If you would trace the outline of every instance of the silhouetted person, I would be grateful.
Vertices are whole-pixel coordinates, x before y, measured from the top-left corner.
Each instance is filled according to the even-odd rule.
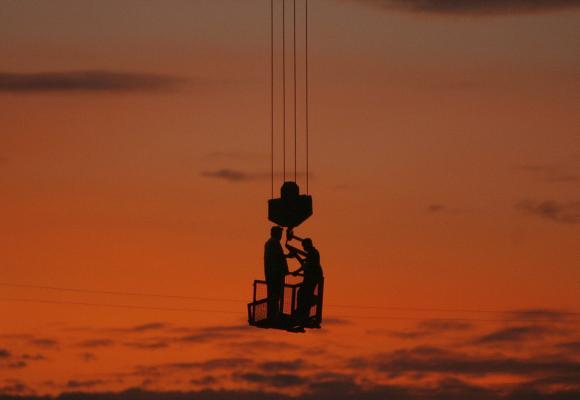
[[[279,311],[280,298],[283,293],[283,289],[285,277],[288,273],[287,255],[285,255],[281,244],[283,229],[278,226],[271,227],[271,235],[269,239],[265,244],[264,259],[265,276],[267,284],[268,308],[268,318],[271,322],[279,318],[280,309]]]
[[[303,239],[294,236],[290,233],[290,238],[294,238],[302,242],[303,251],[296,248],[288,244],[285,245],[290,251],[290,255],[295,257],[302,266],[291,274],[297,275],[302,271],[304,276],[301,287],[298,292],[298,313],[297,317],[299,324],[303,325],[307,324],[310,318],[310,310],[314,302],[314,292],[316,288],[323,279],[323,273],[320,261],[320,255],[318,251],[314,246],[311,239],[307,238]]]

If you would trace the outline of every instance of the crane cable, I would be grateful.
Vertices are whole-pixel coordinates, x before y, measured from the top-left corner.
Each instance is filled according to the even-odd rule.
[[[293,81],[293,85],[294,91],[293,95],[294,105],[293,112],[294,110],[294,181],[297,182],[297,57],[296,34],[296,0],[293,0],[293,74],[294,72]]]
[[[282,96],[283,100],[283,181],[286,182],[286,11],[285,0],[282,0],[282,88],[283,94]]]
[[[270,0],[270,132],[270,146],[271,198],[274,198],[275,174],[275,115],[275,7],[275,0]],[[282,96],[282,173],[283,181],[286,181],[286,154],[287,142],[286,138],[287,122],[287,86],[286,71],[287,67],[286,56],[287,45],[286,34],[286,0],[282,0],[282,51],[282,80],[281,84]],[[294,181],[297,182],[298,176],[298,93],[297,40],[297,13],[296,0],[292,0],[293,4],[293,96],[293,126],[294,142],[293,146],[294,154]],[[309,194],[309,73],[308,14],[309,2],[305,0],[305,59],[304,91],[305,103],[304,118],[306,142],[306,193]]]
[[[271,158],[271,198],[274,199],[274,129],[275,131],[274,122],[274,0],[271,0],[270,31],[270,58],[271,65],[270,99],[270,109],[271,113],[270,117],[271,129],[271,150],[270,154]]]
[[[309,12],[309,5],[308,0],[305,0],[305,125],[306,147],[306,194],[309,194],[309,39]]]

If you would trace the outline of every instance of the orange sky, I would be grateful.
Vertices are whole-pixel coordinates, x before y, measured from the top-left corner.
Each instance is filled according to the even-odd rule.
[[[579,42],[577,1],[561,1],[571,7],[485,9],[481,2],[469,0],[467,10],[420,8],[414,11],[390,1],[311,0],[311,190],[316,214],[299,231],[312,237],[322,254],[328,305],[375,305],[402,308],[546,311],[533,330],[537,336],[515,336],[523,342],[506,348],[477,346],[477,339],[497,330],[530,327],[529,315],[512,315],[506,327],[497,314],[326,308],[326,315],[334,318],[322,332],[297,335],[230,328],[244,325],[244,299],[250,298],[251,281],[262,274],[262,250],[270,226],[265,216],[269,195],[269,1],[5,1],[0,4],[0,282],[126,292],[146,292],[242,300],[237,303],[113,296],[1,286],[0,312],[0,393],[56,394],[67,390],[122,390],[136,385],[151,391],[217,387],[291,393],[303,392],[245,379],[223,367],[214,376],[218,383],[185,383],[187,379],[167,365],[180,362],[233,359],[243,354],[241,342],[284,341],[281,354],[288,361],[323,345],[333,356],[317,353],[315,364],[327,373],[345,374],[363,357],[368,368],[366,388],[387,381],[372,360],[378,354],[431,345],[475,357],[498,351],[528,360],[580,339],[572,333],[578,322],[560,311],[580,312],[580,124],[578,124]],[[147,76],[137,90],[49,90],[30,83],[26,91],[10,89],[9,79],[17,74],[103,71]],[[241,314],[166,311],[42,304],[22,299],[219,310]],[[472,375],[460,378],[485,386],[524,380],[521,374]],[[468,327],[425,329],[425,320],[473,318]],[[158,377],[129,373],[142,365],[166,365]],[[247,178],[236,182],[209,175],[231,169]],[[448,371],[423,371],[427,383],[456,374]],[[178,339],[187,334],[216,335],[194,343]],[[254,350],[254,360],[271,360],[267,347]],[[101,346],[82,346],[83,340],[110,340]],[[546,347],[536,351],[523,338],[541,341]],[[163,325],[134,330],[128,328],[156,322]],[[396,332],[423,333],[403,339]],[[404,374],[395,378],[396,384],[412,379]],[[93,382],[76,387],[66,382]]]

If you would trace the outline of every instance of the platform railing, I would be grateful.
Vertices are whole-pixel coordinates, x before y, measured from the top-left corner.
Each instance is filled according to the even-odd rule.
[[[268,318],[268,312],[267,283],[263,280],[254,280],[253,285],[253,293],[252,302],[247,305],[248,317],[248,321],[250,325],[259,326],[266,323]],[[282,319],[291,323],[295,320],[298,309],[298,291],[302,285],[301,283],[289,284],[291,283],[284,283],[282,294],[278,308]],[[313,303],[310,310],[310,317],[315,324],[320,324],[322,320],[324,285],[324,279],[322,279],[316,288]],[[263,295],[258,294],[263,291]],[[284,309],[289,305],[289,309]]]

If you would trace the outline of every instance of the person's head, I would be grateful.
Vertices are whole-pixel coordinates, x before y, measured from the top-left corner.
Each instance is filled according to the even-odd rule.
[[[307,252],[309,252],[314,248],[312,240],[309,238],[305,238],[304,240],[303,238],[302,245],[303,249]]]
[[[276,239],[280,241],[282,238],[283,232],[283,228],[279,226],[273,226],[270,233],[272,238]]]

